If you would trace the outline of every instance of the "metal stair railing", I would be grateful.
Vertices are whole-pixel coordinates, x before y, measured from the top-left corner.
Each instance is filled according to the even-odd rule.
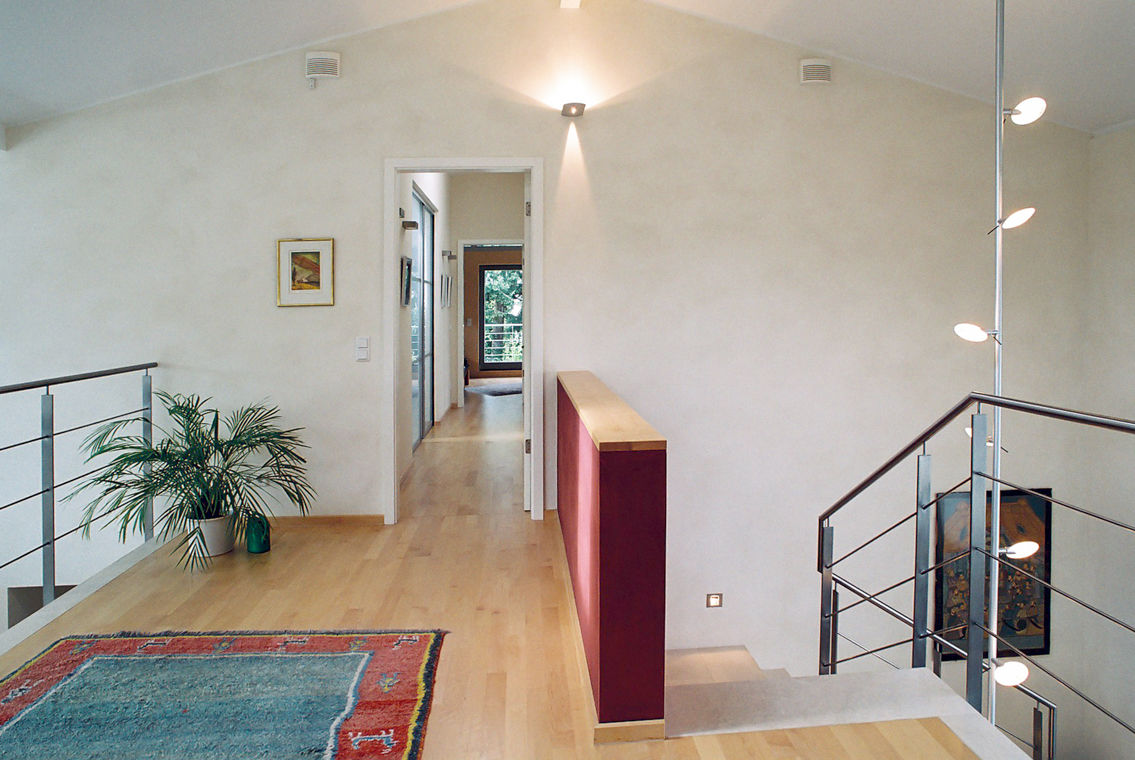
[[[911,667],[927,666],[927,643],[933,644],[933,671],[939,675],[943,648],[966,660],[965,697],[976,710],[982,711],[984,673],[992,668],[984,653],[984,641],[990,637],[1032,664],[1088,704],[1134,735],[1135,726],[990,629],[985,618],[985,582],[969,583],[966,595],[966,622],[936,632],[929,628],[929,573],[964,560],[968,565],[968,578],[985,578],[993,563],[1009,572],[1016,572],[1126,630],[1135,634],[1135,626],[985,550],[986,518],[985,509],[969,509],[969,548],[931,566],[930,561],[932,514],[943,497],[967,488],[970,504],[985,504],[987,481],[1020,490],[1058,506],[1099,521],[1115,529],[1135,533],[1133,526],[1000,478],[992,478],[987,471],[987,418],[982,409],[987,406],[1135,435],[1135,421],[974,392],[970,393],[818,517],[817,568],[821,575],[819,674],[834,674],[839,664],[874,654],[905,645],[911,645]],[[917,461],[916,505],[913,512],[836,558],[833,516],[921,448]],[[836,566],[911,521],[915,523],[914,573],[872,594],[834,570]],[[944,494],[931,498],[931,457],[926,451],[927,442],[976,404],[971,420],[970,474]],[[911,637],[870,649],[839,633],[839,615],[861,604],[869,604],[910,628]],[[1021,684],[1013,688],[1034,701],[1032,743],[1009,734],[1031,748],[1035,759],[1055,756],[1057,704]],[[881,599],[884,594],[912,583],[912,615],[907,615]],[[838,640],[842,638],[864,651],[842,659],[838,655]],[[839,595],[841,588],[857,600],[840,608]],[[944,637],[964,630],[963,647]],[[1049,713],[1046,731],[1042,707]]]
[[[35,437],[0,446],[0,453],[36,443],[40,443],[40,490],[0,505],[0,512],[39,497],[41,502],[41,542],[10,558],[0,558],[0,571],[38,551],[42,551],[42,594],[44,606],[55,600],[56,580],[56,543],[80,530],[81,525],[56,536],[56,490],[81,480],[97,471],[88,472],[61,482],[56,482],[55,473],[56,437],[131,415],[142,414],[142,436],[148,441],[152,440],[152,381],[150,370],[158,366],[157,361],[139,364],[0,386],[0,395],[32,390],[43,389],[40,404],[40,434]],[[60,430],[55,429],[53,386],[143,371],[141,391],[141,407],[105,418]],[[144,536],[147,541],[153,537],[153,504],[147,504],[144,520]]]

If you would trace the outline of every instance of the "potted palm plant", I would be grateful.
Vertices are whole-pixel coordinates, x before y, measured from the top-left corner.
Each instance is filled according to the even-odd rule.
[[[168,429],[153,424],[161,439],[150,443],[141,436],[124,434],[124,427],[142,421],[139,416],[110,422],[95,430],[82,444],[89,460],[112,457],[66,498],[72,498],[84,491],[96,491],[93,500],[86,506],[82,522],[84,535],[89,536],[91,525],[98,520],[118,521],[121,540],[132,530],[142,533],[147,505],[157,497],[166,497],[166,508],[155,515],[155,526],[164,540],[185,532],[173,551],[182,550],[180,562],[191,569],[207,566],[210,557],[231,551],[234,540],[241,540],[251,524],[257,532],[271,513],[267,497],[278,490],[306,516],[315,493],[307,479],[299,428],[284,429],[279,426],[280,410],[263,402],[242,407],[226,415],[208,406],[210,398],[155,392],[169,416]]]

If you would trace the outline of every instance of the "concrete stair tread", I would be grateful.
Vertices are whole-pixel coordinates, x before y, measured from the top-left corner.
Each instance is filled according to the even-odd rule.
[[[788,677],[787,672],[782,669],[766,671],[760,668],[744,645],[670,650],[666,651],[666,686],[721,683],[761,679],[771,677]]]
[[[768,730],[933,717],[940,718],[978,757],[990,760],[1020,760],[1028,757],[939,679],[926,669],[908,669],[890,672],[851,673],[797,678],[764,678],[712,683],[668,684],[666,694],[666,724],[668,737]]]

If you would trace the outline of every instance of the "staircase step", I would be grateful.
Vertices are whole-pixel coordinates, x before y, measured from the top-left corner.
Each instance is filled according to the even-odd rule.
[[[769,671],[762,671],[745,646],[727,646],[720,647],[668,650],[666,654],[666,686],[724,683],[760,679],[770,676]]]
[[[708,734],[742,732],[934,717],[940,718],[978,757],[990,760],[1019,760],[1027,757],[1008,739],[995,729],[944,683],[925,668],[888,672],[853,673],[797,678],[766,678],[713,683],[668,685],[666,695],[666,729],[669,737]]]

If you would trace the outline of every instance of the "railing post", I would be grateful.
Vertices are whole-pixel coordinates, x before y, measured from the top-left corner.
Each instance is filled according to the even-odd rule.
[[[44,607],[55,600],[55,561],[54,548],[55,526],[54,465],[54,439],[53,396],[50,391],[50,387],[46,387],[41,400],[41,494],[41,541],[44,545],[42,551],[42,598]]]
[[[1048,729],[1048,743],[1047,754],[1048,760],[1055,760],[1056,740],[1057,708],[1054,704],[1049,706]]]
[[[820,552],[820,567],[822,575],[820,631],[819,675],[826,675],[834,672],[832,651],[833,647],[834,607],[833,571],[831,566],[833,558],[834,527],[825,524],[821,529]]]
[[[1032,756],[1033,760],[1043,760],[1043,740],[1044,736],[1043,727],[1043,715],[1038,705],[1034,705],[1033,716],[1032,747]]]
[[[931,480],[931,455],[924,454],[917,457],[917,494],[915,526],[915,570],[913,608],[914,629],[913,634],[911,663],[914,668],[925,667],[927,663],[927,640],[924,636],[928,633],[929,581],[927,570],[929,566],[931,528],[930,524]]]
[[[985,478],[977,473],[985,471],[987,458],[987,434],[988,426],[986,414],[972,414],[970,512],[969,533],[966,668],[966,699],[975,710],[982,713],[983,658],[985,611],[985,600],[986,558],[983,552],[986,546],[986,509]]]
[[[142,378],[142,437],[148,447],[152,444],[152,378],[147,369]],[[148,541],[153,538],[154,530],[153,499],[149,497],[146,501],[143,523],[144,540]],[[142,470],[146,476],[150,475],[152,467],[150,463],[145,463]]]

